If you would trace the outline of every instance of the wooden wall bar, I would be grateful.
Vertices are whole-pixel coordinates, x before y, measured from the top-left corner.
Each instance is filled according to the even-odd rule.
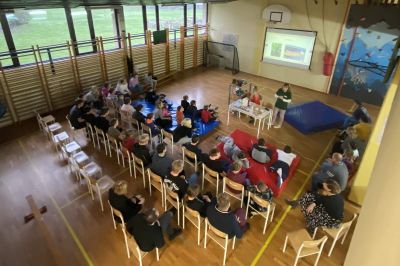
[[[72,42],[66,42],[66,48],[70,57],[62,60],[55,60],[52,65],[48,62],[43,61],[44,51],[40,51],[40,47],[33,47],[36,57],[36,63],[16,68],[2,69],[0,64],[0,99],[7,107],[7,113],[0,120],[0,128],[30,118],[34,116],[33,110],[44,113],[69,106],[80,92],[88,90],[92,86],[101,86],[105,81],[109,81],[111,86],[115,86],[119,78],[126,77],[127,73],[126,56],[130,56],[141,77],[149,71],[153,71],[154,75],[161,75],[170,72],[176,72],[201,65],[203,61],[203,41],[206,37],[204,33],[193,37],[183,38],[185,29],[181,26],[180,33],[181,39],[177,40],[176,45],[170,45],[169,41],[165,44],[154,45],[150,44],[133,46],[130,33],[127,40],[120,49],[110,50],[105,51],[102,37],[97,38],[96,44],[98,49],[97,53],[76,56]],[[151,40],[151,33],[149,30],[146,34],[146,39]]]

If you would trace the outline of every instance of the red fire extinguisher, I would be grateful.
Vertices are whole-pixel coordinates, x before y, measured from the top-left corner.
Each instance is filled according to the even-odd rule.
[[[330,52],[325,52],[323,59],[324,63],[323,72],[324,75],[329,76],[332,74],[333,65],[334,61],[334,55]]]

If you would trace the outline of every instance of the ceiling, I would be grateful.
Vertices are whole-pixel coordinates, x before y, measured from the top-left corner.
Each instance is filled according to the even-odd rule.
[[[0,9],[27,8],[31,9],[36,8],[52,8],[63,7],[66,5],[71,7],[71,8],[79,6],[94,6],[117,5],[143,5],[166,4],[178,4],[176,5],[187,3],[191,4],[194,3],[222,2],[230,2],[233,0],[0,0]]]

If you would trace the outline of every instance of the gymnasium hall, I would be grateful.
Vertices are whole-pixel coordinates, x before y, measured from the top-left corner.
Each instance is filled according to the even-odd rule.
[[[100,265],[297,265],[400,266],[399,194],[400,126],[400,1],[396,0],[0,0],[0,230],[0,265]]]

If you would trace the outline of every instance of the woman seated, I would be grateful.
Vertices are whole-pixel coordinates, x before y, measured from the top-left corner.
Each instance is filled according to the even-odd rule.
[[[198,184],[193,184],[188,187],[187,194],[187,198],[186,203],[187,207],[198,212],[199,212],[200,216],[202,217],[206,217],[206,214],[207,208],[211,203],[213,199],[211,193],[207,193],[203,195],[201,194],[200,193],[200,185]]]
[[[192,133],[193,131],[192,127],[192,123],[190,119],[189,118],[185,118],[179,126],[173,131],[174,143],[176,143],[178,145],[183,145],[183,144],[191,142]]]
[[[328,179],[319,185],[319,193],[306,193],[298,200],[291,201],[285,200],[287,204],[288,204],[294,208],[300,205],[301,211],[304,215],[308,232],[312,235],[317,227],[323,226],[329,228],[337,228],[343,219],[344,211],[344,201],[342,195],[340,194],[341,188],[339,184],[333,179]]]
[[[127,79],[121,78],[118,82],[116,86],[116,92],[117,94],[121,94],[129,97],[130,96],[130,92],[128,88],[128,84],[126,80]]]
[[[172,118],[165,103],[159,103],[157,106],[157,108],[154,114],[155,123],[162,128],[166,130],[172,126]]]
[[[127,222],[134,216],[139,212],[140,212],[145,201],[145,200],[141,195],[137,195],[133,197],[127,197],[127,182],[124,180],[116,181],[114,187],[109,190],[109,201],[112,207],[120,211],[121,212],[125,222]]]
[[[359,138],[356,129],[353,127],[349,127],[340,135],[339,136],[339,140],[334,144],[332,148],[331,153],[339,153],[343,154],[343,153],[346,149],[350,149],[357,150],[358,157],[362,157],[363,154],[365,150],[366,144],[364,141]]]

